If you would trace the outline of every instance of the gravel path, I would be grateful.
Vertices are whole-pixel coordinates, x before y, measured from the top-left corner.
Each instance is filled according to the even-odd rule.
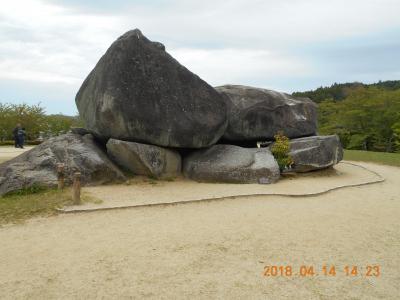
[[[124,184],[87,187],[83,189],[84,193],[102,201],[101,203],[87,203],[83,205],[69,206],[65,208],[64,212],[108,209],[113,208],[188,202],[214,199],[229,198],[233,198],[239,196],[279,195],[294,196],[304,195],[304,196],[322,193],[339,188],[377,182],[383,180],[379,175],[359,165],[348,162],[342,162],[331,169],[315,172],[300,174],[294,177],[282,178],[275,184],[246,184],[200,183],[182,178],[178,178],[172,182],[166,181],[156,181],[145,178],[135,177],[129,185]]]
[[[0,163],[11,159],[23,153],[24,152],[29,150],[33,148],[35,146],[28,146],[24,147],[24,149],[17,148],[10,146],[1,146],[0,149]]]
[[[240,197],[226,201],[192,203],[162,207],[152,207],[66,215],[30,221],[24,224],[0,228],[0,299],[124,299],[128,298],[185,299],[400,299],[400,168],[363,164],[383,175],[387,179],[383,183],[340,190],[319,196],[291,198],[277,196],[253,198]],[[262,276],[265,265],[292,266],[295,276]],[[302,265],[313,266],[318,275],[302,277],[297,273]],[[380,265],[380,277],[365,277],[367,265]],[[324,264],[336,265],[336,276],[325,277],[320,270]],[[343,271],[346,265],[359,267],[357,276],[346,276]]]

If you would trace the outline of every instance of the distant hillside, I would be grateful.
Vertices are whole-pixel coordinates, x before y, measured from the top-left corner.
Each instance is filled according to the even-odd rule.
[[[297,92],[293,93],[294,96],[298,96],[307,97],[318,103],[325,100],[329,100],[340,101],[344,99],[353,91],[361,87],[367,88],[372,87],[380,88],[384,90],[392,91],[395,90],[400,89],[400,80],[394,80],[392,81],[380,81],[376,83],[370,84],[365,84],[358,82],[348,83],[344,83],[340,84],[336,83],[328,87],[321,87],[314,90],[307,91],[303,92]]]
[[[313,91],[299,92],[293,93],[293,95],[308,97],[319,104],[318,111],[319,134],[327,135],[332,134],[338,134],[344,147],[348,149],[377,151],[388,152],[400,152],[400,81],[382,81],[372,84],[354,83],[334,84],[329,87],[321,87]]]

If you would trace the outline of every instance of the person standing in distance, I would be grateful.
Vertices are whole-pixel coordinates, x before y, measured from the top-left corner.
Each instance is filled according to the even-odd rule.
[[[13,130],[13,136],[15,144],[15,148],[20,148],[20,146],[18,134],[19,130],[22,129],[20,124],[19,122]]]
[[[18,131],[18,137],[19,147],[22,149],[24,149],[25,138],[26,132],[25,133],[25,128],[20,128]]]

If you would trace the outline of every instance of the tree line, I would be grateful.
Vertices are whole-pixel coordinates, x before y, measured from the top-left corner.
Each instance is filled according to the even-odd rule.
[[[46,115],[44,106],[43,108],[40,103],[32,105],[26,104],[20,104],[0,103],[0,142],[8,141],[13,139],[12,131],[19,122],[26,130],[26,137],[28,141],[36,141],[40,136],[47,137],[58,135],[62,133],[66,133],[71,127],[77,127],[82,126],[82,122],[78,116],[69,116],[58,114]]]
[[[305,96],[310,98],[319,104],[318,113],[319,133],[324,135],[335,134],[339,136],[344,147],[348,149],[390,152],[400,152],[400,81],[386,81],[368,85],[360,83],[355,83],[335,84],[330,87],[322,87],[312,91],[293,93],[297,96]]]

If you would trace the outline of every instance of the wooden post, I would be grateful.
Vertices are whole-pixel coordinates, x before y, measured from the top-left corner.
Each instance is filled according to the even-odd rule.
[[[59,163],[57,164],[57,168],[58,186],[58,190],[62,190],[64,187],[64,178],[65,180],[64,170],[65,164],[63,163]]]
[[[81,184],[80,180],[81,174],[80,172],[75,172],[73,176],[73,181],[72,194],[72,198],[75,205],[77,205],[81,204],[80,193],[81,188]]]

